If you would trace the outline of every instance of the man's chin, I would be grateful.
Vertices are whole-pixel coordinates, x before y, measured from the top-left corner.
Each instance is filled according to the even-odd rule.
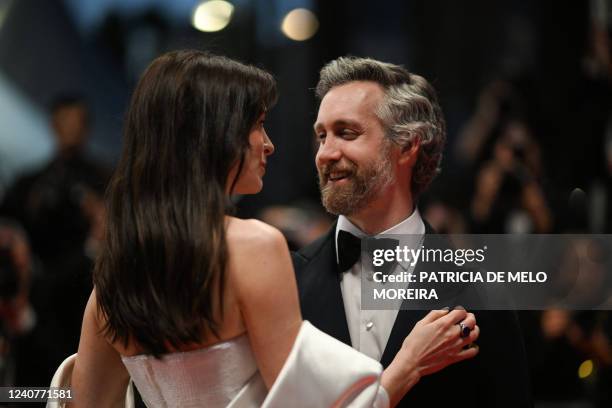
[[[334,204],[323,202],[323,205],[326,211],[331,214],[336,216],[343,215],[347,216],[351,214],[347,214],[346,209],[342,206],[338,206]]]
[[[330,213],[334,215],[343,215],[348,216],[355,212],[357,205],[351,194],[342,194],[338,192],[334,192],[334,194],[322,194],[322,203],[326,210]]]

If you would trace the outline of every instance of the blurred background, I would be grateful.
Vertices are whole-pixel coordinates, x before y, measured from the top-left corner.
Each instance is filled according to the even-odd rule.
[[[341,55],[366,56],[402,65],[430,80],[438,91],[448,126],[448,140],[442,173],[419,203],[422,215],[441,233],[612,233],[612,1],[448,0],[230,0],[0,0],[0,385],[48,385],[54,370],[63,359],[77,350],[82,313],[91,288],[91,266],[99,244],[104,219],[103,190],[120,153],[123,115],[135,82],[152,59],[166,51],[181,48],[205,49],[263,67],[277,77],[281,98],[267,118],[267,130],[277,149],[270,161],[262,194],[236,198],[238,216],[260,218],[282,229],[293,249],[301,247],[325,231],[333,220],[321,209],[316,181],[312,127],[318,107],[313,92],[321,65]],[[521,311],[534,395],[538,407],[612,407],[612,318],[608,312]]]

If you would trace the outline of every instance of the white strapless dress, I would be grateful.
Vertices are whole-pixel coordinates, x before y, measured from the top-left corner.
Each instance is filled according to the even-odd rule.
[[[134,384],[139,391],[147,407],[226,407],[238,394],[258,373],[257,366],[246,334],[217,344],[210,347],[193,351],[167,354],[160,359],[147,355],[141,355],[121,358],[128,371]]]
[[[230,407],[234,408],[259,407],[389,407],[388,395],[380,385],[381,364],[317,329],[308,322],[304,322],[288,358],[272,388],[268,392],[258,371],[248,338],[244,335],[196,351],[166,354],[159,359],[146,355],[121,358],[148,408],[169,407]]]

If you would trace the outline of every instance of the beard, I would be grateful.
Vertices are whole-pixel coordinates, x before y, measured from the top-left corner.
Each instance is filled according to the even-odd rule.
[[[390,146],[385,145],[380,154],[375,160],[360,166],[344,158],[339,161],[325,165],[318,169],[319,186],[323,205],[330,214],[348,216],[353,215],[369,205],[380,192],[394,181],[391,163],[389,159]],[[336,185],[328,179],[333,172],[341,172],[346,174],[346,182],[341,185]]]

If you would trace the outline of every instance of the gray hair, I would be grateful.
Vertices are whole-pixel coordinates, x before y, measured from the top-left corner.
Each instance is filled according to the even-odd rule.
[[[367,58],[349,57],[341,57],[326,64],[320,72],[320,79],[315,90],[317,96],[320,100],[334,87],[355,81],[370,81],[379,84],[384,90],[384,98],[376,112],[384,127],[386,136],[401,147],[407,147],[418,141],[420,145],[418,157],[413,171],[411,187],[413,195],[417,196],[426,189],[433,179],[440,171],[443,150],[446,139],[446,127],[442,112],[434,89],[423,77],[412,73],[400,66]]]

